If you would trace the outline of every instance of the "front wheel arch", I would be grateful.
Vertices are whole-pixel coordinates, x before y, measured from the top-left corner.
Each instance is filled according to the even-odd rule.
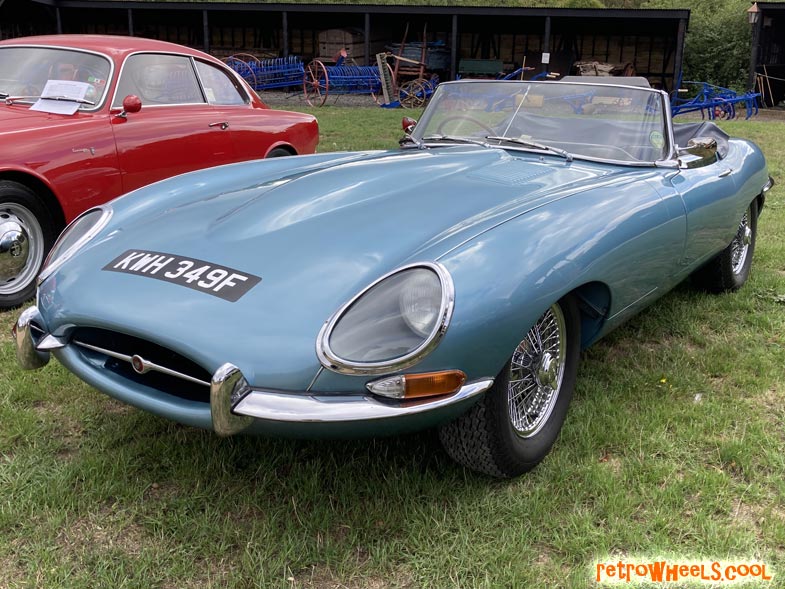
[[[0,181],[6,180],[18,183],[23,185],[35,193],[43,203],[51,216],[57,235],[65,228],[66,222],[64,211],[59,200],[52,190],[49,185],[44,182],[39,178],[23,172],[10,171],[0,173]]]
[[[484,396],[464,414],[440,427],[439,436],[445,450],[454,460],[473,470],[496,477],[505,478],[517,476],[535,467],[547,455],[559,434],[575,387],[580,350],[580,330],[581,320],[576,296],[567,295],[548,307],[529,329],[520,335],[520,342],[510,353],[509,358]]]

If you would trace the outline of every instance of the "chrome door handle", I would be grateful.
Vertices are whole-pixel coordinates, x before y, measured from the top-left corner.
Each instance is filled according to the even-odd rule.
[[[208,127],[212,128],[215,127],[220,126],[221,130],[225,130],[229,127],[229,123],[227,121],[223,121],[221,122],[217,122],[209,123]]]
[[[732,173],[733,169],[729,168],[719,174],[718,177],[723,178],[728,176]]]

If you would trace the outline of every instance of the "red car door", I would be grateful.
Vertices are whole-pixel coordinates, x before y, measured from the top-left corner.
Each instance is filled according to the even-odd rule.
[[[112,104],[113,108],[121,108],[123,99],[132,94],[141,98],[142,108],[139,112],[112,117],[112,121],[124,191],[129,191],[164,178],[207,167],[236,161],[235,149],[226,120],[207,101],[197,80],[191,58],[184,56],[153,53],[140,53],[128,56],[120,74],[117,90]]]
[[[254,106],[254,101],[250,99],[245,88],[230,71],[217,65],[196,59],[195,64],[208,100],[215,110],[217,117],[228,124],[237,160],[248,160],[265,157],[278,145],[284,144],[294,147],[297,153],[313,153],[319,135],[312,128],[303,124],[301,115]]]

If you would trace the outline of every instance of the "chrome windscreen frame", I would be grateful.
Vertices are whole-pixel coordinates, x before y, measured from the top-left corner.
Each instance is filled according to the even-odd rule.
[[[50,276],[87,243],[93,239],[108,223],[112,216],[113,210],[109,205],[103,205],[89,209],[78,216],[63,230],[51,249],[49,254],[44,262],[42,269],[37,280],[37,284],[39,285]],[[101,211],[102,215],[92,227],[70,247],[54,259],[50,259],[52,254],[59,243],[73,226],[84,216],[97,210]]]
[[[316,341],[316,354],[322,366],[334,372],[351,375],[376,375],[396,372],[413,366],[430,353],[438,344],[446,333],[453,313],[455,294],[453,281],[448,271],[442,264],[435,262],[418,262],[402,266],[382,276],[364,288],[337,311],[323,324]],[[333,329],[353,304],[372,288],[392,276],[416,268],[425,268],[434,272],[440,280],[442,295],[438,319],[433,329],[420,345],[405,355],[390,360],[375,362],[359,362],[343,359],[333,352],[329,342]]]

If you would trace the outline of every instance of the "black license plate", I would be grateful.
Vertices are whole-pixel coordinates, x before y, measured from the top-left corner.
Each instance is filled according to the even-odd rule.
[[[156,279],[180,285],[232,302],[236,301],[254,286],[261,281],[260,277],[227,267],[197,259],[159,252],[140,250],[128,250],[103,267],[103,270],[137,275]]]

